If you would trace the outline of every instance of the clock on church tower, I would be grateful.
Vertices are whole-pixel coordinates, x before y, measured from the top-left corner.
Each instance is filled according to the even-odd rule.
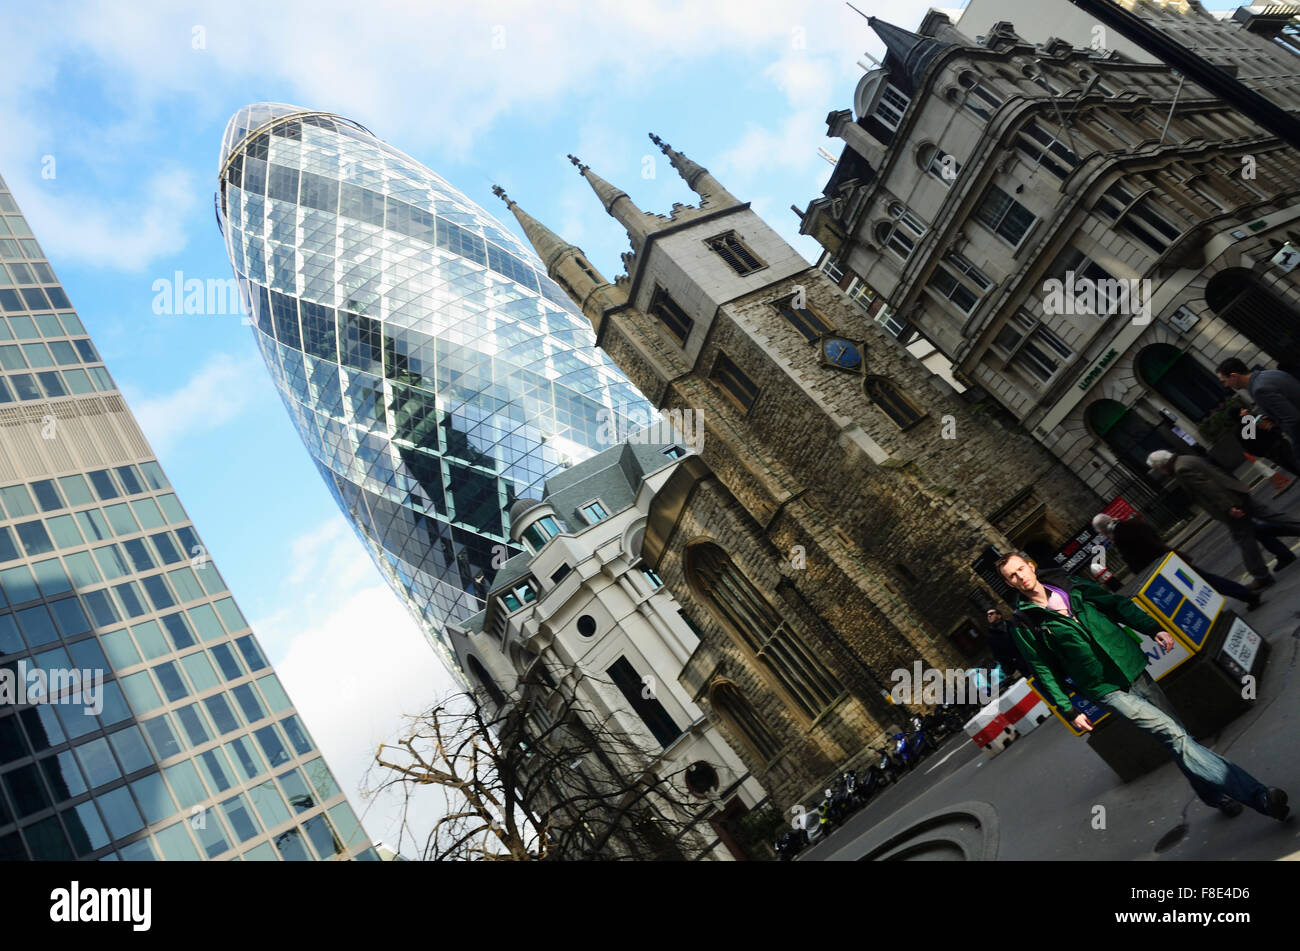
[[[860,372],[863,367],[863,347],[861,343],[837,336],[830,336],[822,339],[820,346],[823,363],[829,366],[854,372]]]

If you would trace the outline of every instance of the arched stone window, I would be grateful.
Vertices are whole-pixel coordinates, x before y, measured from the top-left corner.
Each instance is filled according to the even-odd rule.
[[[843,689],[837,680],[763,595],[737,568],[725,551],[717,544],[706,542],[688,547],[685,560],[688,580],[710,610],[765,668],[806,717],[815,718],[841,694]]]
[[[780,748],[776,738],[763,722],[745,696],[733,682],[724,678],[713,681],[709,691],[709,703],[735,735],[747,744],[760,762],[767,763],[776,756]]]
[[[490,674],[475,656],[469,655],[468,664],[472,677],[480,684],[495,705],[499,708],[505,707],[506,700],[504,695]]]
[[[923,418],[924,413],[919,409],[887,378],[877,376],[867,377],[864,386],[867,397],[889,417],[901,429],[909,429]]]
[[[1195,422],[1201,422],[1225,401],[1226,394],[1216,375],[1199,363],[1193,356],[1167,343],[1156,343],[1143,348],[1137,355],[1136,366],[1139,377],[1164,397],[1177,411]]]
[[[1279,367],[1293,373],[1300,372],[1300,315],[1295,307],[1282,299],[1262,282],[1257,274],[1244,268],[1229,268],[1215,275],[1207,284],[1205,300],[1214,313],[1277,361]]]

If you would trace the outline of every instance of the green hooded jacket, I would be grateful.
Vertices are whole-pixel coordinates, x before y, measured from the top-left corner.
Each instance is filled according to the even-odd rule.
[[[1067,675],[1079,693],[1093,701],[1114,690],[1127,689],[1147,666],[1149,659],[1140,646],[1140,639],[1119,625],[1123,624],[1150,636],[1162,630],[1162,624],[1127,598],[1089,581],[1045,571],[1039,581],[1066,590],[1074,617],[1067,617],[1031,601],[1022,594],[1018,597],[1013,618],[1015,643],[1034,671],[1039,689],[1067,720],[1077,715],[1068,696]]]

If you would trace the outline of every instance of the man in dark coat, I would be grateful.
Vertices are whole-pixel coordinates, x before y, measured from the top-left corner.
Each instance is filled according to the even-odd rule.
[[[1158,450],[1149,454],[1147,462],[1152,472],[1170,475],[1186,490],[1196,504],[1213,518],[1225,524],[1242,553],[1244,564],[1256,580],[1248,586],[1253,592],[1276,583],[1258,550],[1261,544],[1276,556],[1275,572],[1294,562],[1298,559],[1278,537],[1300,535],[1300,519],[1252,498],[1250,487],[1226,474],[1201,457],[1190,455],[1176,455],[1166,450]]]
[[[1300,448],[1300,380],[1283,370],[1269,370],[1262,367],[1247,368],[1246,364],[1238,358],[1229,358],[1220,364],[1217,371],[1219,378],[1225,385],[1235,389],[1245,389],[1262,414],[1266,414],[1280,427],[1293,448]]]
[[[1010,626],[996,607],[990,607],[987,612],[989,645],[995,659],[1004,672],[1013,679],[1028,675],[1031,669],[1021,656],[1015,646]]]

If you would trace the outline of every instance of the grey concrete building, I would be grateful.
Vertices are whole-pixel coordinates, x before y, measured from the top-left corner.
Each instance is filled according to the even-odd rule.
[[[873,18],[888,51],[882,65],[864,75],[853,95],[853,107],[828,116],[829,132],[847,143],[823,194],[809,204],[800,227],[827,248],[822,266],[870,288],[903,325],[930,340],[952,363],[954,375],[1007,410],[1065,465],[1108,501],[1122,496],[1140,508],[1162,509],[1161,486],[1149,478],[1143,461],[1150,450],[1199,444],[1232,457],[1233,446],[1214,369],[1228,355],[1269,366],[1300,367],[1300,293],[1289,250],[1300,246],[1300,157],[1234,111],[1158,63],[1136,62],[1057,39],[1035,44],[1001,21],[978,41],[932,10],[915,33]]]
[[[687,806],[676,821],[695,824],[700,852],[690,858],[746,858],[735,833],[737,821],[767,799],[764,790],[679,678],[701,643],[693,622],[659,577],[641,558],[641,547],[654,497],[689,453],[685,443],[658,443],[658,426],[548,479],[541,499],[520,499],[511,511],[511,538],[527,550],[502,565],[483,612],[450,629],[459,660],[487,704],[516,704],[525,692],[543,689],[550,702],[547,718],[570,711],[584,719],[597,739],[612,734],[632,741],[610,752],[627,775],[652,774],[672,788],[672,804]]]

